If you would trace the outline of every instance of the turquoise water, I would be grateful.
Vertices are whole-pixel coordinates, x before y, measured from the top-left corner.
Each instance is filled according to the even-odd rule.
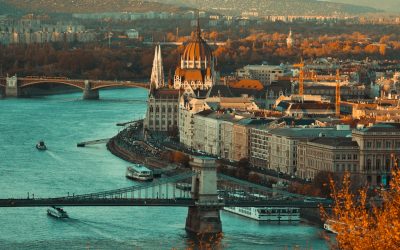
[[[28,192],[36,198],[93,192],[131,186],[132,182],[124,177],[125,168],[128,164],[109,153],[103,144],[80,148],[75,147],[77,142],[111,137],[118,132],[117,122],[123,122],[141,118],[145,115],[147,91],[140,89],[117,89],[100,92],[100,101],[87,101],[81,100],[82,93],[67,94],[25,99],[0,99],[0,198],[26,198]],[[183,249],[191,245],[184,228],[187,208],[141,207],[66,207],[71,219],[57,220],[47,216],[44,207],[41,208],[0,208],[0,249],[169,249],[174,248]],[[326,244],[320,236],[320,229],[303,223],[295,224],[260,224],[251,220],[221,211],[224,235],[221,245],[223,249],[273,249],[292,248],[297,246],[308,249],[327,249]],[[43,152],[36,150],[35,145],[42,138],[46,143],[48,150]]]

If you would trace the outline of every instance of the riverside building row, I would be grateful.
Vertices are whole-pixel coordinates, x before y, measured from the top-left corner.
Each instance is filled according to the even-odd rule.
[[[399,163],[400,153],[400,123],[381,123],[360,129],[351,130],[349,125],[334,125],[329,122],[323,122],[324,118],[335,113],[332,105],[325,101],[321,97],[304,95],[299,103],[296,96],[285,97],[281,95],[275,101],[275,108],[287,117],[256,118],[255,114],[261,112],[257,98],[247,95],[236,96],[230,95],[236,85],[229,86],[220,84],[216,62],[211,50],[201,36],[201,30],[197,22],[197,29],[192,39],[185,47],[180,64],[177,68],[174,76],[165,83],[160,46],[155,49],[147,113],[144,125],[146,131],[166,132],[172,130],[177,130],[180,142],[183,146],[198,152],[233,161],[238,161],[246,157],[254,167],[273,170],[310,181],[321,171],[329,171],[337,173],[349,172],[360,179],[360,184],[367,182],[373,185],[388,185],[390,178],[390,168]],[[251,91],[260,92],[257,87],[263,85],[246,81],[247,85],[251,83],[255,86]],[[315,118],[304,118],[305,114],[313,114]]]
[[[400,123],[379,123],[370,127],[351,130],[348,125],[338,125],[334,127],[317,127],[313,125],[317,121],[307,120],[293,120],[287,123],[286,118],[265,119],[253,118],[238,114],[218,112],[208,109],[195,113],[188,113],[180,108],[179,117],[179,131],[181,143],[194,150],[232,161],[238,161],[243,158],[249,159],[253,167],[272,170],[283,173],[306,180],[312,180],[321,171],[327,171],[342,174],[346,171],[362,183],[368,182],[373,185],[388,185],[390,178],[390,172],[392,167],[400,164]],[[293,121],[299,124],[309,124],[307,125],[294,125]]]

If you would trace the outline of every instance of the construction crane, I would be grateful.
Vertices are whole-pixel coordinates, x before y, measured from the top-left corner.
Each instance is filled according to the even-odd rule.
[[[335,107],[336,117],[340,117],[340,86],[340,73],[338,68],[336,71],[336,90]]]

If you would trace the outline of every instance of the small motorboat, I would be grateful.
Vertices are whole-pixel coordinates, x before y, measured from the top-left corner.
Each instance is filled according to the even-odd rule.
[[[47,148],[45,144],[44,145],[44,141],[40,141],[36,144],[36,148],[39,150],[46,150]]]
[[[50,216],[52,216],[56,218],[69,218],[69,217],[66,211],[61,208],[54,206],[51,207],[47,209],[47,214]]]

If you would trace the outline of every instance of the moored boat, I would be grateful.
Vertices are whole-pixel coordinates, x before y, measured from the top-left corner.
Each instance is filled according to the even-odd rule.
[[[69,218],[69,217],[66,211],[61,208],[54,206],[51,207],[47,209],[47,214],[56,218]]]
[[[293,222],[300,221],[300,208],[284,207],[224,207],[224,210],[228,211],[232,213],[236,214],[259,221],[268,221],[272,222],[275,221],[280,222],[284,221]]]
[[[136,165],[138,164],[131,166],[127,167],[126,172],[126,177],[133,180],[146,181],[152,181],[153,179],[153,171],[141,165]]]
[[[329,219],[325,221],[324,225],[324,229],[329,232],[336,234],[339,233],[334,229],[334,225],[338,223],[339,222],[337,222],[333,220]]]
[[[179,182],[175,184],[175,187],[178,189],[185,191],[190,191],[192,187],[193,186],[189,183]]]
[[[47,148],[45,144],[44,145],[44,141],[40,141],[36,144],[36,148],[39,150],[46,150]]]

